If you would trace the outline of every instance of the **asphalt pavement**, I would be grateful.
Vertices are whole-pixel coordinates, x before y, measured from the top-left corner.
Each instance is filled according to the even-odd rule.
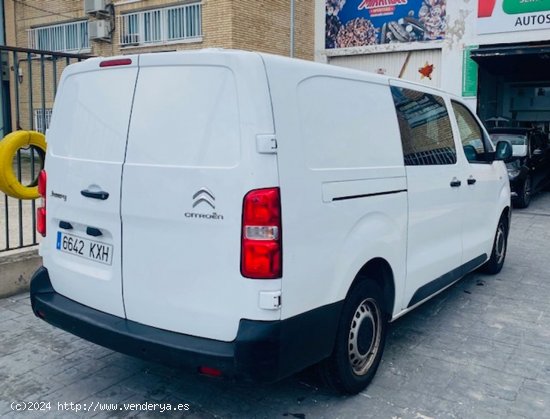
[[[261,385],[224,379],[209,378],[125,356],[87,342],[53,327],[34,317],[26,294],[0,300],[0,415],[11,417],[158,417],[163,409],[165,417],[212,418],[489,418],[542,418],[550,415],[550,192],[534,198],[528,210],[514,210],[507,258],[504,269],[496,276],[473,273],[430,301],[391,325],[385,353],[377,375],[367,390],[354,397],[338,395],[323,387],[312,371],[307,371],[271,385]],[[27,409],[24,414],[13,409]]]

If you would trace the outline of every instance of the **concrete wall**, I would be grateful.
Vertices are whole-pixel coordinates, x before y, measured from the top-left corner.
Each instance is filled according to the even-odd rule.
[[[38,267],[41,266],[42,259],[38,254],[38,250],[34,249],[15,253],[5,254],[0,254],[0,298],[10,296],[28,290],[31,277]]]

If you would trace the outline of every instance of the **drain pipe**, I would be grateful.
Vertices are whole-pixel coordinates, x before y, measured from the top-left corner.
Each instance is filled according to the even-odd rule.
[[[295,16],[295,0],[290,0],[290,58],[294,57],[294,36]]]

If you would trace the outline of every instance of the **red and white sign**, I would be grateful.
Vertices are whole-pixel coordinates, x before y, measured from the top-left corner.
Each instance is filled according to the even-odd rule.
[[[529,1],[521,0],[478,0],[478,9],[477,30],[478,34],[483,34],[500,33],[544,29],[550,29],[550,0],[533,0]]]

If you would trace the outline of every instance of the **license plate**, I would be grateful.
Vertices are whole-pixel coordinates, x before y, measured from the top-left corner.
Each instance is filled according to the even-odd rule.
[[[57,234],[56,248],[63,252],[108,265],[112,264],[113,249],[112,245],[69,234],[59,231]]]

